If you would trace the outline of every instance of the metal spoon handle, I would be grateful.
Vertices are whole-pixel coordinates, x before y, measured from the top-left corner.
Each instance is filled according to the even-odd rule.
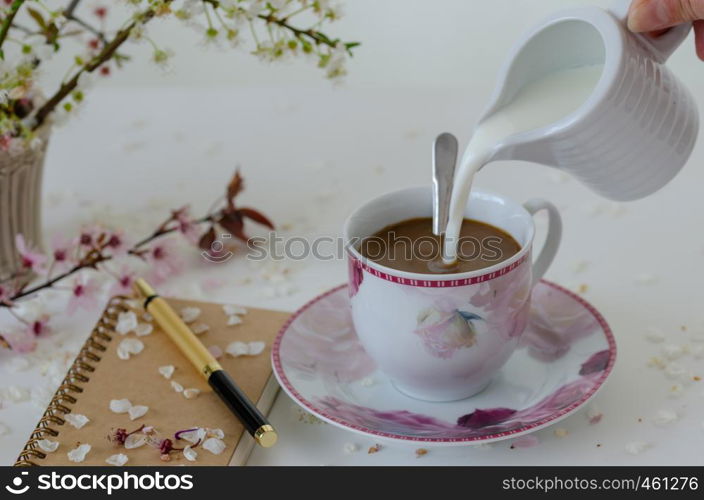
[[[443,133],[437,137],[433,145],[433,233],[439,236],[445,233],[449,219],[450,204],[456,164],[458,152],[458,142],[455,136],[449,133]]]

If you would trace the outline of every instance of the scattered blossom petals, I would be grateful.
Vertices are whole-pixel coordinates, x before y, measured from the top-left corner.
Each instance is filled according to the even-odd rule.
[[[255,342],[251,342],[248,344],[249,350],[249,355],[253,355],[252,356],[261,354],[264,350],[266,346],[265,342],[259,341],[253,341]]]
[[[633,455],[638,455],[642,453],[652,446],[651,444],[643,441],[635,441],[628,443],[625,447],[626,452]]]
[[[222,357],[224,353],[220,347],[216,345],[212,345],[207,348],[208,350],[214,358],[218,359]]]
[[[236,315],[246,315],[247,313],[247,309],[243,307],[235,305],[223,305],[222,307],[225,314],[225,315],[229,316]]]
[[[203,441],[207,434],[206,429],[202,428],[194,428],[184,432],[178,433],[178,438],[183,439],[193,444]]]
[[[183,394],[184,398],[189,399],[194,399],[201,393],[200,389],[194,388],[187,388],[183,390]]]
[[[56,441],[52,441],[48,439],[42,439],[36,442],[39,449],[46,453],[51,453],[55,452],[58,448],[60,443]]]
[[[530,448],[539,445],[539,440],[536,435],[527,435],[514,440],[510,447],[513,449]]]
[[[138,432],[137,434],[131,434],[125,439],[124,446],[127,449],[133,449],[141,447],[147,443],[147,436]]]
[[[150,335],[153,331],[153,325],[152,325],[148,323],[139,323],[135,329],[135,332],[137,336],[145,336]]]
[[[220,439],[224,439],[225,436],[224,431],[218,428],[214,429],[208,429],[207,432],[207,436],[210,437],[214,437]]]
[[[171,381],[171,386],[175,392],[180,393],[182,393],[184,389],[184,387],[179,383],[175,381]]]
[[[201,309],[197,307],[185,307],[180,310],[180,315],[184,322],[188,323],[192,323],[199,317],[201,313]]]
[[[210,326],[204,323],[198,323],[194,325],[193,325],[191,329],[195,335],[201,335],[205,333],[210,330]]]
[[[135,405],[137,406],[133,406],[128,410],[129,416],[131,420],[135,420],[141,417],[146,414],[149,409],[149,407],[148,406],[140,405]]]
[[[656,425],[664,426],[672,423],[678,420],[679,418],[678,414],[673,411],[669,410],[661,410],[656,415],[653,420]]]
[[[226,347],[225,351],[232,356],[235,357],[241,356],[249,354],[249,346],[243,342],[239,341],[236,341],[231,343]]]
[[[353,443],[345,443],[343,447],[343,451],[347,454],[351,454],[356,452],[357,450],[358,452],[359,447],[357,444]]]
[[[196,451],[191,448],[190,446],[186,446],[183,451],[183,454],[186,459],[192,462],[196,461],[198,455]]]
[[[175,371],[175,367],[172,365],[166,365],[158,368],[158,372],[166,379],[170,379]]]
[[[229,326],[239,325],[243,323],[243,322],[242,318],[236,315],[232,315],[228,317],[227,324]]]
[[[105,460],[106,464],[117,466],[121,466],[125,465],[128,461],[128,457],[124,454],[120,453],[121,454],[116,454],[112,455]]]
[[[9,401],[16,403],[24,402],[29,400],[31,396],[30,390],[24,387],[16,386],[9,386],[0,390],[0,400],[4,400]]]
[[[118,346],[117,350],[117,354],[120,359],[127,360],[133,355],[141,353],[144,347],[143,342],[135,338],[127,338],[122,340]]]
[[[79,463],[84,461],[86,456],[91,449],[91,445],[87,444],[81,444],[72,450],[67,453],[68,459],[72,462]]]
[[[226,444],[220,439],[212,437],[205,440],[202,445],[203,448],[215,455],[219,455],[225,450]]]
[[[132,407],[131,402],[127,399],[122,399],[118,400],[110,400],[109,407],[112,412],[120,414],[128,412]]]
[[[234,357],[243,356],[253,356],[261,354],[267,345],[263,342],[258,341],[246,343],[239,341],[231,342],[224,351]]]
[[[118,317],[118,321],[115,328],[116,332],[124,335],[136,329],[138,325],[138,321],[135,312],[131,311],[119,313]]]
[[[63,416],[64,420],[77,429],[80,429],[86,425],[90,421],[89,418],[81,414],[76,414],[70,413]]]

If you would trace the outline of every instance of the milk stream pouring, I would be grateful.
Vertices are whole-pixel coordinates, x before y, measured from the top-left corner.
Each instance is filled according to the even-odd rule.
[[[451,239],[458,233],[461,211],[471,187],[473,174],[484,165],[495,160],[520,160],[552,166],[568,173],[600,195],[616,201],[636,200],[653,193],[669,182],[686,163],[694,147],[699,125],[698,107],[691,95],[664,63],[688,35],[692,25],[681,25],[655,39],[630,32],[625,23],[630,0],[620,0],[611,10],[588,7],[559,12],[532,29],[513,49],[499,76],[499,83],[463,157],[456,175],[445,248],[445,260],[452,260],[457,250]]]

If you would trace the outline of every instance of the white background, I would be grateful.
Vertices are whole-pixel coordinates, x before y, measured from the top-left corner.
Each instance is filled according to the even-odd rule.
[[[197,35],[186,35],[174,21],[150,29],[151,36],[176,52],[171,73],[165,75],[146,61],[145,47],[129,48],[137,60],[121,73],[91,93],[79,117],[54,133],[47,161],[45,219],[47,233],[74,232],[82,222],[107,218],[140,235],[159,221],[168,209],[190,201],[196,213],[203,212],[220,191],[235,165],[241,165],[249,186],[242,199],[266,212],[279,224],[292,223],[289,235],[337,234],[346,215],[358,204],[376,194],[400,187],[428,183],[430,142],[439,131],[453,131],[464,144],[491,90],[504,54],[521,31],[555,9],[584,2],[560,0],[423,1],[409,0],[351,0],[346,3],[346,18],[332,29],[344,38],[362,41],[344,85],[332,88],[311,65],[296,63],[265,65],[241,51],[203,49]],[[691,334],[704,331],[701,284],[704,280],[704,219],[702,149],[700,144],[685,171],[666,188],[648,199],[622,206],[600,200],[584,188],[544,167],[517,163],[496,164],[482,171],[478,184],[521,200],[536,196],[548,197],[561,207],[566,225],[563,248],[547,277],[569,287],[589,286],[585,295],[610,321],[619,342],[619,358],[612,378],[596,402],[605,416],[599,425],[589,425],[583,412],[560,424],[570,435],[559,440],[550,429],[538,432],[541,444],[531,449],[509,450],[509,442],[484,450],[462,449],[435,451],[417,460],[412,449],[389,447],[370,457],[364,450],[372,443],[326,425],[300,423],[290,400],[280,395],[271,418],[282,434],[278,448],[254,453],[252,464],[296,464],[704,464],[704,382],[691,382],[678,399],[669,396],[673,381],[646,363],[662,349],[643,338],[648,327],[657,327],[667,335],[666,345],[693,345]],[[213,269],[190,254],[191,270],[165,290],[183,296],[293,310],[317,294],[346,280],[342,262],[291,264],[293,295],[270,298],[271,284],[241,258]],[[41,413],[37,404],[4,402],[0,419],[12,432],[0,438],[0,463],[11,463]],[[43,341],[42,354],[69,359],[97,317],[97,311],[73,316],[56,316],[56,337]],[[671,66],[701,100],[704,81],[704,64],[696,61],[691,40],[672,58]],[[0,356],[0,386],[51,387],[51,381],[41,374],[43,364],[18,376],[1,366],[15,356],[4,351]],[[205,294],[198,285],[209,275],[227,279],[226,286]],[[661,410],[678,412],[679,421],[658,427],[653,421]],[[688,355],[677,362],[704,377],[703,362]],[[627,454],[625,447],[636,440],[652,445],[640,455]],[[361,452],[345,454],[342,447],[349,442],[360,445]],[[63,303],[58,297],[49,305],[59,311]]]

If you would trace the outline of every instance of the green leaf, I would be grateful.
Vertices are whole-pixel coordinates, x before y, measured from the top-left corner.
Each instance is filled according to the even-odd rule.
[[[47,31],[47,24],[42,15],[40,12],[32,8],[28,8],[27,10],[29,14],[35,21],[42,31],[45,32]]]

